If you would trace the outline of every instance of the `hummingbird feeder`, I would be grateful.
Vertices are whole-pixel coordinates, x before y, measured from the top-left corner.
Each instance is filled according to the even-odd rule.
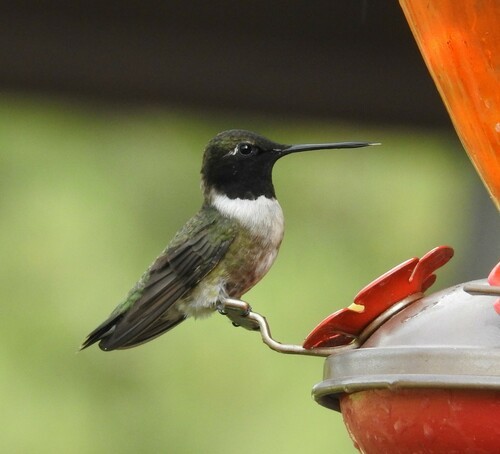
[[[352,305],[336,312],[325,319],[309,334],[301,346],[284,344],[273,339],[266,319],[243,301],[227,299],[218,310],[230,318],[235,325],[260,331],[263,342],[272,349],[281,353],[326,357],[323,381],[313,388],[314,399],[324,407],[341,412],[350,435],[356,446],[364,453],[446,453],[465,452],[498,453],[500,446],[500,429],[497,424],[500,413],[500,263],[495,267],[488,278],[459,285],[428,295],[423,294],[436,280],[434,272],[453,256],[453,250],[445,245],[432,250],[422,257],[409,259],[378,278],[358,293]]]

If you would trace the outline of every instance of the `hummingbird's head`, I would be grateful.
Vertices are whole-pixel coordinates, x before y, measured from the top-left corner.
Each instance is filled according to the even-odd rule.
[[[285,148],[285,146],[271,141],[250,131],[238,130],[230,130],[219,133],[208,143],[204,153],[202,171],[202,180],[205,191],[215,190],[226,195],[230,198],[254,199],[262,195],[270,198],[275,196],[272,181],[272,167],[280,156],[278,150]]]
[[[275,194],[272,179],[272,169],[276,161],[283,156],[291,153],[303,151],[336,148],[354,148],[367,146],[373,144],[364,142],[352,142],[317,144],[291,145],[280,144],[269,140],[253,132],[242,130],[229,130],[217,134],[207,145],[204,153],[202,171],[202,184],[206,197],[213,191],[223,194],[232,199],[255,199],[262,195],[268,198],[274,198]]]

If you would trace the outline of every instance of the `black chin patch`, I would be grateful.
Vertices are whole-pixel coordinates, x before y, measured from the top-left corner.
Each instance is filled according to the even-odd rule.
[[[272,152],[265,152],[260,155],[247,159],[230,156],[213,163],[204,173],[205,186],[209,188],[213,188],[233,199],[239,198],[244,199],[253,200],[263,195],[269,198],[275,197],[275,193],[272,181],[272,169],[276,159]]]

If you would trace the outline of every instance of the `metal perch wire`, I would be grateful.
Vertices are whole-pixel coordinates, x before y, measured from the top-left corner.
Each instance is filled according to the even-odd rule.
[[[260,332],[262,340],[269,348],[280,353],[325,357],[345,351],[357,348],[359,345],[358,340],[354,340],[350,344],[337,347],[307,349],[299,345],[285,344],[279,342],[272,338],[269,325],[265,317],[258,313],[252,311],[251,306],[245,302],[240,300],[229,298],[222,301],[218,307],[219,313],[228,317],[235,326],[240,326],[246,329]]]

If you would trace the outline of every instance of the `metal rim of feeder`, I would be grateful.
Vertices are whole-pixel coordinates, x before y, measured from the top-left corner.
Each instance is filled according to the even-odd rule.
[[[441,347],[388,347],[386,348],[363,348],[329,358],[325,362],[325,376],[334,376],[314,386],[312,391],[314,399],[321,405],[339,411],[339,395],[372,389],[395,388],[456,388],[479,389],[500,389],[500,349],[483,349],[479,347],[463,347],[459,348]]]

